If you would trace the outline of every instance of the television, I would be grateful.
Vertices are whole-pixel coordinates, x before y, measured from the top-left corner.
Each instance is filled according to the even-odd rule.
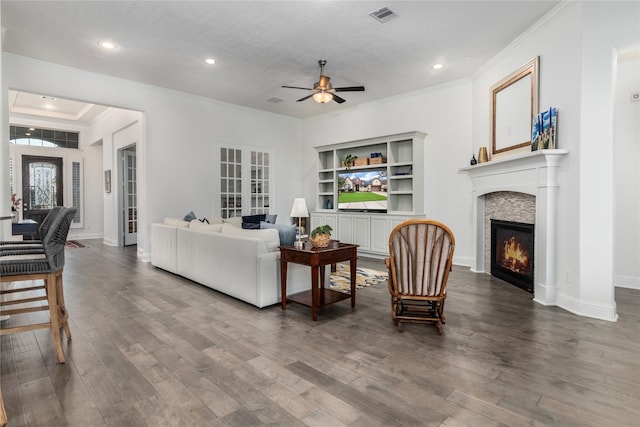
[[[387,172],[386,168],[375,168],[371,169],[361,170],[356,171],[346,170],[338,172],[338,203],[337,208],[341,211],[368,212],[387,212]]]

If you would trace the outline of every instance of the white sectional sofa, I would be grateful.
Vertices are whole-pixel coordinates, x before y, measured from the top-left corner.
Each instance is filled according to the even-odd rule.
[[[221,292],[261,308],[280,302],[280,268],[279,235],[276,229],[244,230],[237,226],[226,223],[205,226],[178,220],[165,220],[165,223],[151,224],[151,262],[154,266],[184,277]],[[311,275],[309,267],[289,263],[288,269],[287,292],[291,294],[310,289]],[[329,283],[329,269],[327,268],[325,280]]]

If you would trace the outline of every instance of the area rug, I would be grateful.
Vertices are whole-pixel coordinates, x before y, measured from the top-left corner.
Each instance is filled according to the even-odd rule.
[[[356,269],[356,288],[359,289],[377,284],[386,281],[388,275],[386,271],[380,271],[358,267]],[[350,277],[349,275],[350,269],[348,264],[337,264],[336,272],[331,273],[331,280],[330,288],[337,291],[344,292],[350,292]]]
[[[83,244],[77,241],[73,240],[69,240],[65,242],[65,247],[70,248],[84,248],[87,247]]]

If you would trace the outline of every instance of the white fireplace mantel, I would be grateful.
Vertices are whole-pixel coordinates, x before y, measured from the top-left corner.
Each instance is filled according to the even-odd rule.
[[[558,180],[559,167],[562,160],[569,151],[564,149],[541,150],[483,163],[460,169],[460,172],[468,174],[472,181],[473,207],[473,232],[475,255],[475,261],[471,271],[484,272],[485,267],[485,246],[484,195],[490,193],[501,191],[519,192],[534,195],[536,199],[534,287],[534,300],[545,305],[556,305],[558,292],[557,277],[557,243],[557,205],[559,185]]]

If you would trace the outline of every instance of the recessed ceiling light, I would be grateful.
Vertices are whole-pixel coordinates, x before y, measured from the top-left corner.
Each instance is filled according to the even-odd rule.
[[[439,63],[433,65],[433,69],[437,70],[443,68],[443,64]]]
[[[40,98],[44,100],[52,101],[56,101],[56,98],[43,95],[41,95]]]
[[[108,49],[114,49],[117,47],[115,43],[107,41],[99,41],[98,44],[101,48]]]
[[[206,63],[210,65],[213,65],[217,62],[212,58],[207,58],[205,61]]]

